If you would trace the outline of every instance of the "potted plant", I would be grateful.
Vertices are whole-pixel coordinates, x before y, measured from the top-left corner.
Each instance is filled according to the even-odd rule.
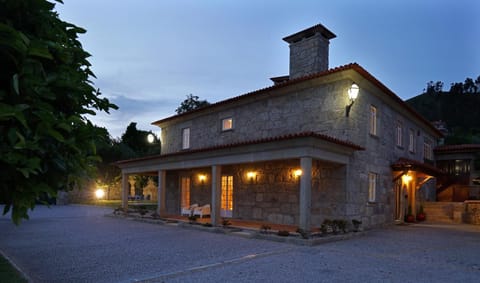
[[[419,208],[418,212],[416,216],[417,221],[423,221],[427,218],[426,217],[422,203]]]
[[[408,207],[408,212],[405,217],[405,221],[411,223],[415,222],[415,218],[413,214],[412,213],[412,208],[410,204]]]
[[[354,227],[353,231],[356,232],[360,231],[360,226],[362,223],[362,221],[356,219],[352,219],[352,223]]]

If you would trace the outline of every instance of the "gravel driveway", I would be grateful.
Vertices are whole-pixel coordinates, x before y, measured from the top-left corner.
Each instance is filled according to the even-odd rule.
[[[261,282],[480,282],[480,227],[465,225],[420,225],[398,226],[370,231],[364,236],[345,241],[328,243],[313,247],[307,247],[275,242],[231,236],[162,225],[157,225],[104,216],[110,209],[89,206],[69,205],[70,206],[37,207],[29,220],[17,227],[12,224],[8,216],[0,217],[0,250],[6,255],[34,282]]]

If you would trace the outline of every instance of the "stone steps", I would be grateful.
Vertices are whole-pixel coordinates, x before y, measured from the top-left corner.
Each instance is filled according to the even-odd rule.
[[[431,222],[450,223],[454,223],[453,216],[453,207],[451,203],[443,202],[430,202],[428,203],[424,203],[423,205],[424,211],[426,215],[426,221]]]

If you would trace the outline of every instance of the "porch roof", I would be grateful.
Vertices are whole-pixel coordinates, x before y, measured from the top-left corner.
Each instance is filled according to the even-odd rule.
[[[431,165],[414,160],[409,159],[405,158],[399,158],[397,161],[392,164],[391,163],[391,168],[395,171],[403,171],[408,170],[415,171],[419,171],[428,175],[435,176],[439,176],[444,174],[444,172]]]
[[[125,173],[144,173],[155,172],[159,170],[169,170],[233,164],[297,158],[309,156],[312,158],[340,164],[347,164],[349,161],[349,156],[355,151],[364,150],[364,148],[348,141],[344,141],[333,137],[312,132],[305,132],[263,139],[250,140],[229,144],[190,150],[161,155],[156,155],[133,159],[119,161],[115,163]]]

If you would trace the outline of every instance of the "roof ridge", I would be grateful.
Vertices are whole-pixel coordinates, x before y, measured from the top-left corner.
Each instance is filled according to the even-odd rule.
[[[323,71],[316,73],[307,75],[290,80],[255,90],[216,102],[206,106],[202,107],[186,112],[180,114],[176,114],[172,116],[152,122],[151,124],[154,125],[167,121],[171,120],[194,113],[198,112],[221,105],[235,101],[264,92],[284,87],[289,85],[319,77],[346,70],[359,68],[359,70],[363,70],[366,72],[358,63],[354,62],[347,64],[343,65]]]

